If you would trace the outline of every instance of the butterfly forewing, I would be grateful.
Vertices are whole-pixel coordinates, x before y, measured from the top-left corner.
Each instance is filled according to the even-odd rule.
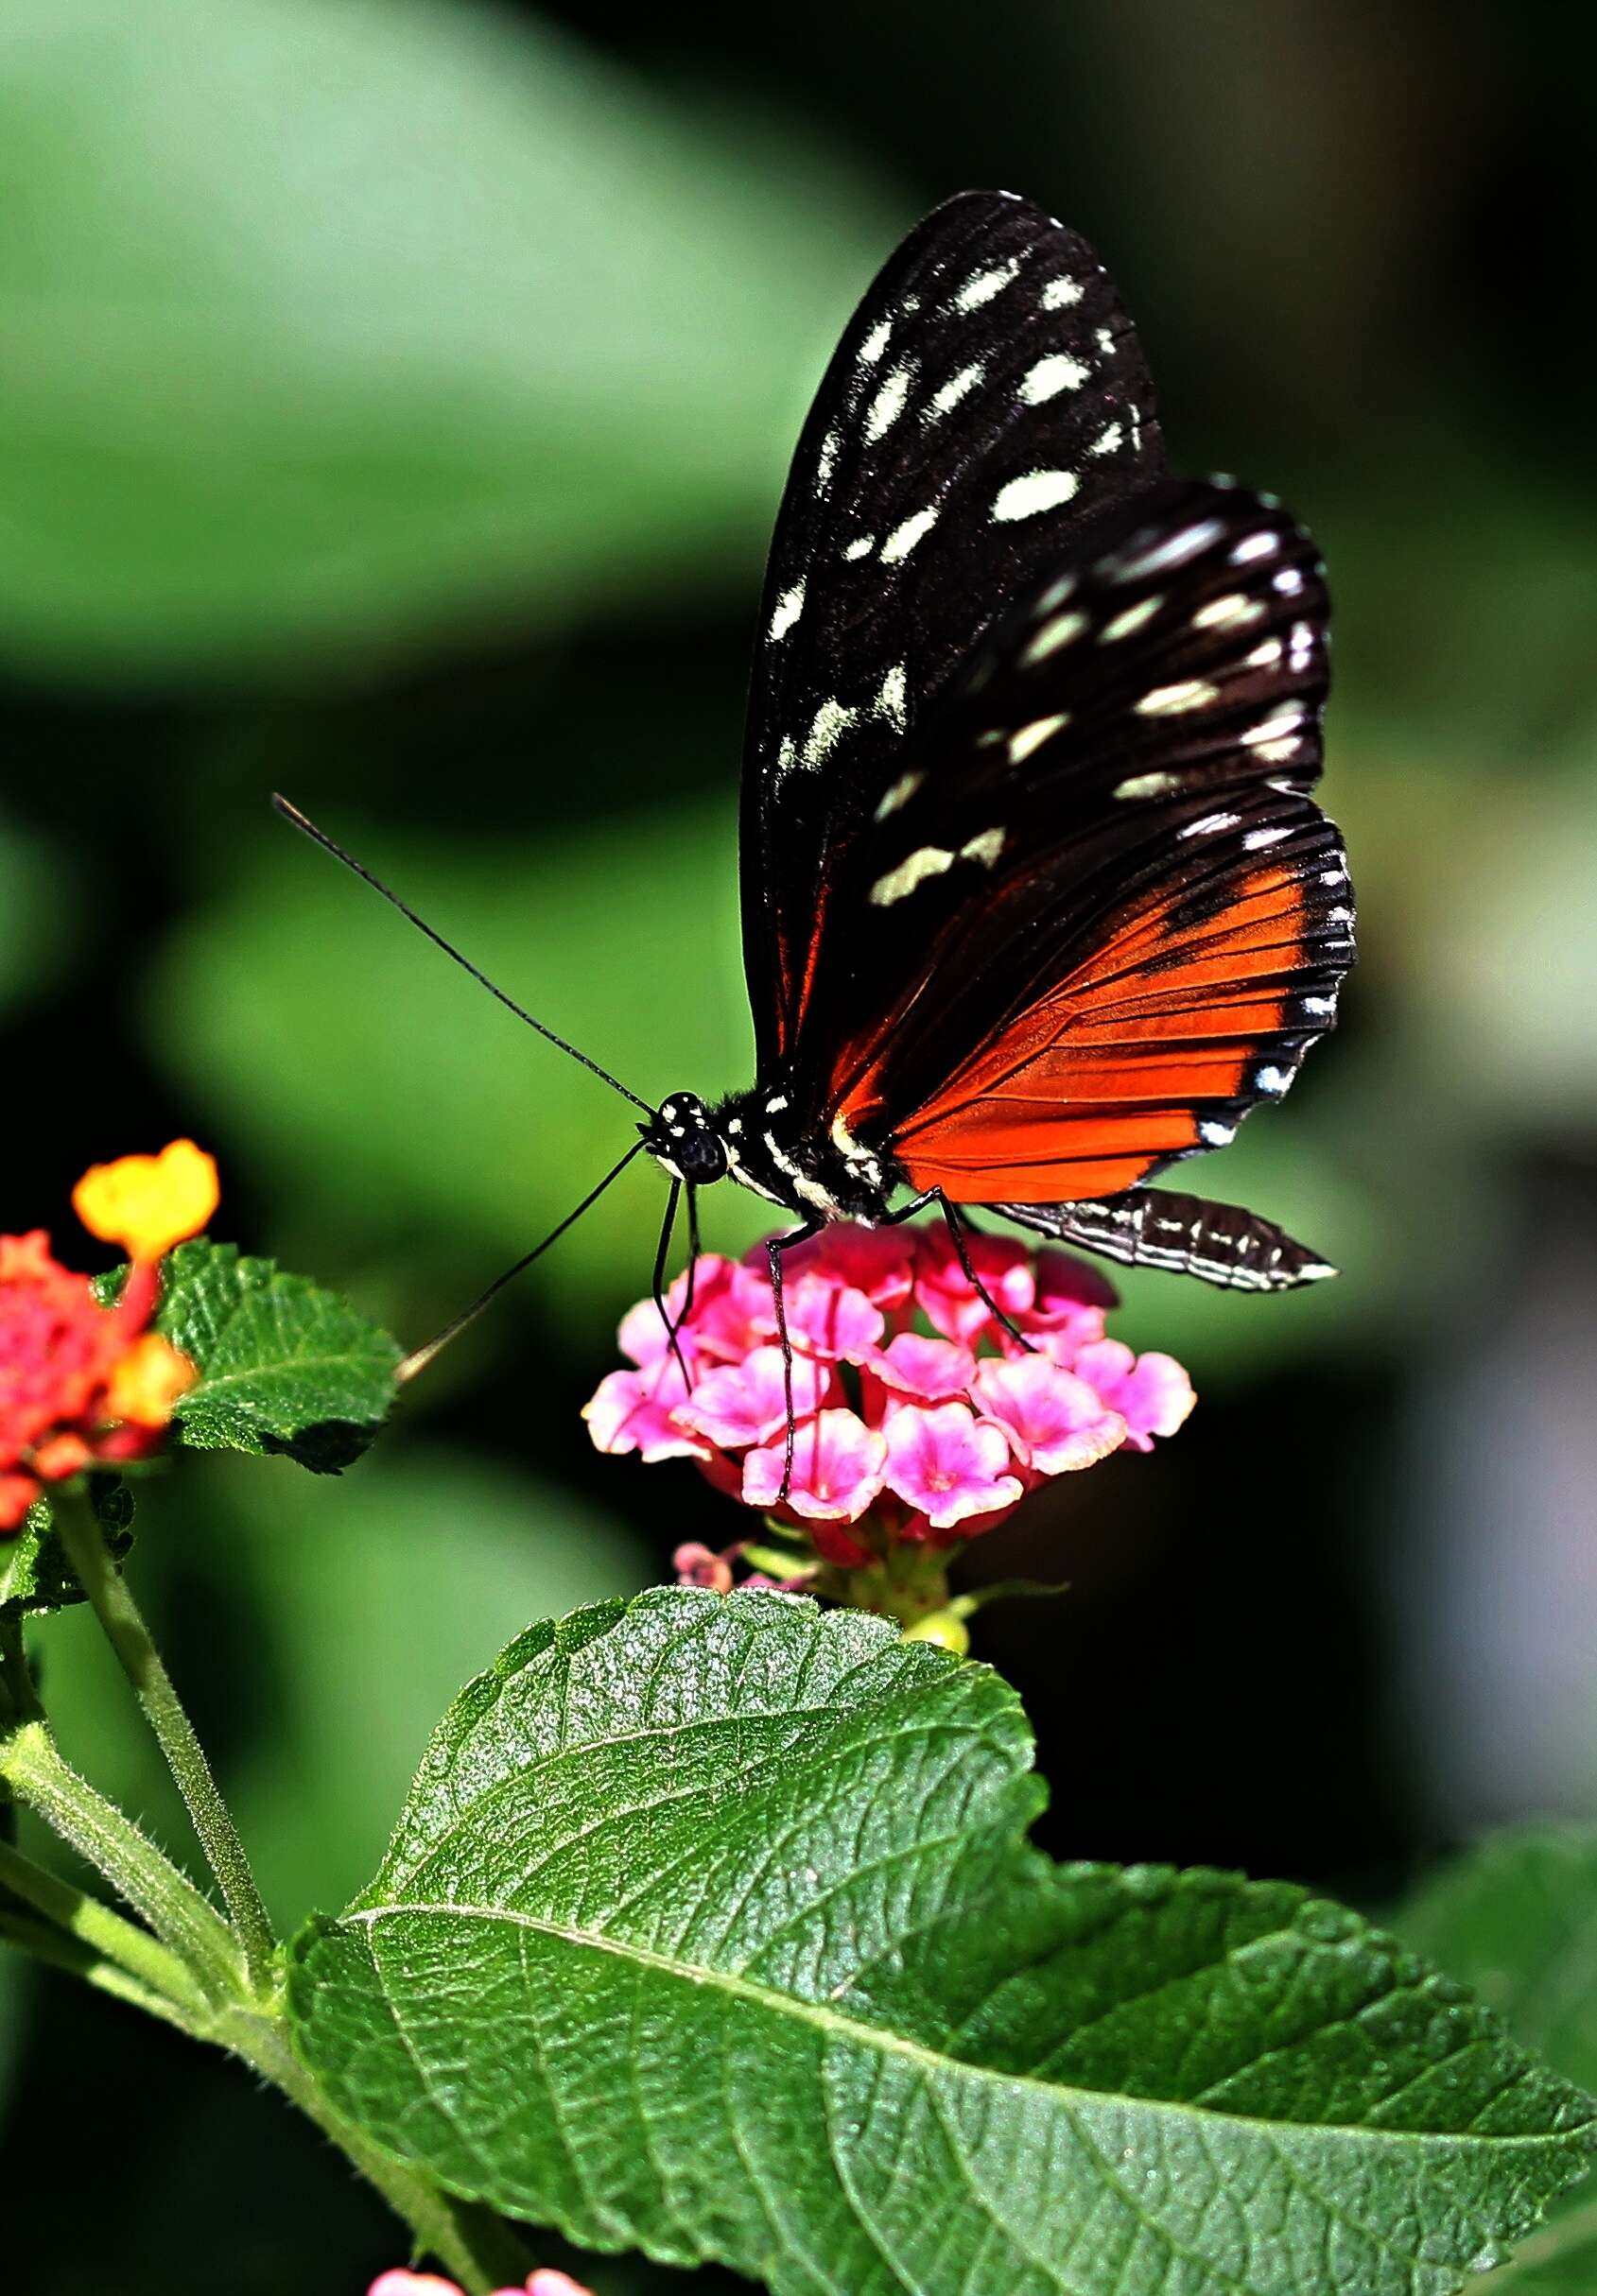
[[[793,1067],[815,1096],[809,1118],[892,1151],[914,1184],[968,1202],[1069,1200],[1113,1195],[1179,1156],[1225,1142],[1247,1109],[1284,1091],[1308,1044],[1329,1025],[1351,952],[1351,899],[1337,833],[1305,794],[1320,770],[1319,715],[1326,689],[1327,596],[1311,541],[1275,505],[1235,487],[1166,483],[1095,529],[1088,549],[1063,563],[1006,620],[899,761],[850,849],[814,962]]]
[[[1148,375],[1134,333],[1086,243],[1026,202],[1003,194],[971,193],[948,202],[911,233],[869,290],[830,364],[799,444],[778,520],[757,633],[742,802],[745,954],[761,1077],[775,1075],[794,1049],[849,875],[850,855],[934,705],[962,678],[994,619],[1061,563],[1095,521],[1158,477],[1164,465]]]

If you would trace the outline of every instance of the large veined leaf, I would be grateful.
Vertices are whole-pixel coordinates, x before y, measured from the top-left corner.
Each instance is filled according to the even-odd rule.
[[[1513,1829],[1485,1839],[1435,1875],[1403,1909],[1399,1924],[1404,1936],[1463,1976],[1499,2010],[1517,2037],[1542,2052],[1555,2068],[1588,2086],[1597,2086],[1597,1828],[1552,1825]],[[1483,2292],[1512,2287],[1538,2296],[1590,2296],[1597,2284],[1597,2195],[1589,2182],[1571,2196],[1559,2213],[1483,2285]]]
[[[1507,2039],[1493,2015],[1357,1916],[1294,1890],[1214,1874],[1048,1865],[1022,1839],[1042,1797],[1018,1701],[992,1672],[901,1641],[887,1624],[780,1597],[666,1590],[532,1629],[462,1695],[437,1733],[375,1883],[339,1920],[312,1925],[295,1946],[291,1994],[300,2047],[345,2114],[452,2186],[604,2250],[637,2246],[665,2262],[725,2261],[787,2296],[973,2296],[977,2290],[1078,2296],[1435,2296],[1524,2226],[1589,2157],[1593,2106]]]
[[[200,1240],[181,1246],[165,1262],[158,1327],[199,1368],[200,1377],[179,1403],[175,1415],[182,1441],[199,1448],[290,1453],[307,1466],[330,1471],[349,1462],[365,1445],[391,1407],[400,1347],[385,1331],[307,1279],[283,1272],[269,1259],[241,1255],[234,1246]]]
[[[0,25],[0,644],[9,654],[82,673],[248,669],[337,642],[378,642],[466,613],[560,622],[622,589],[657,601],[665,571],[719,563],[730,534],[756,552],[807,385],[890,230],[865,223],[869,201],[781,138],[693,119],[533,19],[454,0],[10,0]]]

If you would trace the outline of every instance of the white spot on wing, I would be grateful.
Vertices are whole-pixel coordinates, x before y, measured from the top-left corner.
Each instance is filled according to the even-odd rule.
[[[1270,746],[1285,735],[1296,733],[1303,724],[1306,713],[1302,707],[1293,705],[1282,710],[1273,716],[1242,732],[1240,738],[1244,745],[1260,747],[1268,756]]]
[[[1019,386],[1017,395],[1022,404],[1033,406],[1041,404],[1067,390],[1075,390],[1089,379],[1089,371],[1083,363],[1067,354],[1060,353],[1045,357],[1029,369]]]
[[[884,542],[880,553],[882,562],[891,564],[902,561],[936,523],[939,515],[937,509],[928,509],[912,514],[893,531]]]
[[[1088,616],[1080,611],[1068,611],[1048,621],[1028,645],[1021,657],[1022,665],[1033,665],[1078,637],[1088,626]]]
[[[1218,833],[1236,826],[1240,817],[1233,813],[1223,812],[1206,816],[1184,826],[1177,834],[1184,838]]]
[[[1000,826],[995,826],[970,838],[960,849],[960,855],[991,867],[1000,855],[1005,840],[1005,830]]]
[[[1219,690],[1212,682],[1203,680],[1187,680],[1152,690],[1140,698],[1135,705],[1137,715],[1157,716],[1176,715],[1206,706],[1219,698]]]
[[[1139,601],[1110,620],[1101,631],[1098,642],[1102,644],[1114,642],[1132,634],[1149,621],[1157,612],[1163,602],[1162,595],[1156,595]]]
[[[829,699],[817,709],[802,750],[800,761],[806,768],[813,769],[819,767],[830,753],[839,740],[858,717],[858,711],[842,704],[835,699]]]
[[[1274,554],[1280,548],[1280,538],[1274,531],[1262,530],[1240,541],[1230,553],[1230,562],[1239,565]]]
[[[1180,529],[1131,557],[1114,554],[1101,562],[1101,570],[1117,582],[1125,583],[1183,564],[1202,552],[1224,534],[1223,521],[1210,518]]]
[[[1131,800],[1161,796],[1173,791],[1181,785],[1181,776],[1171,771],[1155,770],[1129,778],[1117,785],[1112,793],[1116,800]]]
[[[1282,641],[1277,637],[1272,637],[1262,642],[1249,652],[1245,658],[1247,665],[1260,667],[1273,665],[1280,661],[1283,650]]]
[[[909,365],[900,365],[887,377],[874,397],[866,418],[864,432],[867,442],[874,443],[881,438],[896,420],[907,403],[914,371]]]
[[[893,666],[885,675],[876,701],[876,714],[889,719],[899,733],[904,732],[907,721],[907,690],[905,665],[901,664]]]
[[[1041,307],[1047,310],[1057,310],[1074,306],[1082,300],[1084,289],[1080,282],[1068,277],[1061,277],[1050,281],[1046,285],[1040,298]]]
[[[1088,451],[1095,457],[1102,457],[1114,452],[1120,446],[1123,437],[1123,427],[1118,421],[1107,425],[1091,443]]]
[[[955,857],[951,850],[936,847],[925,847],[914,852],[895,869],[876,881],[870,889],[869,899],[874,906],[890,906],[908,896],[922,883],[952,867]]]
[[[1252,599],[1238,591],[1211,600],[1192,614],[1191,625],[1194,629],[1225,629],[1244,627],[1261,617],[1266,610],[1262,602]]]
[[[1300,569],[1289,566],[1281,568],[1272,577],[1272,586],[1279,593],[1286,595],[1295,595],[1301,592],[1304,586],[1304,578]]]
[[[1245,850],[1260,850],[1276,844],[1289,837],[1293,833],[1290,827],[1277,825],[1259,828],[1246,833],[1241,841]]]
[[[992,301],[1015,277],[1019,263],[1013,259],[1007,264],[974,274],[959,291],[953,300],[955,308],[962,312],[970,312]]]
[[[822,490],[827,486],[834,473],[842,443],[840,434],[833,429],[824,435],[817,461],[817,484]]]
[[[1226,1146],[1235,1138],[1237,1127],[1234,1123],[1212,1118],[1200,1119],[1198,1130],[1201,1138],[1206,1146],[1215,1148]]]
[[[1290,1072],[1275,1064],[1265,1064],[1255,1072],[1254,1082],[1256,1090],[1262,1094],[1276,1096],[1286,1093],[1292,1079]]]
[[[891,337],[892,327],[891,319],[882,319],[862,343],[859,354],[860,364],[873,364],[879,360]]]
[[[857,561],[869,557],[875,546],[875,537],[863,534],[845,545],[842,555],[846,561]]]
[[[1043,595],[1038,601],[1035,612],[1038,618],[1052,612],[1074,593],[1078,579],[1074,573],[1068,573],[1057,579]]]
[[[996,522],[1014,522],[1054,509],[1070,500],[1079,490],[1080,477],[1071,471],[1038,469],[1008,481],[996,495],[991,515]]]
[[[965,367],[939,388],[929,402],[930,410],[935,417],[949,413],[983,379],[985,369],[983,363],[978,362]]]
[[[797,621],[803,610],[806,585],[803,579],[780,595],[772,618],[768,635],[772,642],[779,641]]]
[[[1008,751],[1011,762],[1020,763],[1068,722],[1068,713],[1060,713],[1034,721],[1020,729],[1009,739]]]
[[[925,774],[917,769],[904,773],[889,789],[875,809],[875,820],[879,822],[887,819],[907,803],[923,782]]]

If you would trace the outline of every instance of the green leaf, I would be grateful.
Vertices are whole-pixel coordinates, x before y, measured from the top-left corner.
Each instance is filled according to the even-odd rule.
[[[15,1619],[51,1612],[86,1599],[52,1526],[51,1502],[43,1497],[33,1504],[16,1534],[0,1542],[0,1618]],[[119,1476],[94,1475],[89,1479],[90,1496],[112,1554],[119,1562],[131,1547],[134,1503],[131,1491]]]
[[[374,1885],[339,1920],[313,1925],[294,1946],[291,1999],[300,2047],[343,2113],[456,2189],[606,2250],[635,2246],[668,2263],[721,2260],[790,2296],[949,2296],[978,2289],[1102,2296],[1439,2296],[1496,2242],[1519,2232],[1589,2157],[1594,2108],[1504,2036],[1493,2015],[1357,1916],[1291,1888],[1206,1873],[1049,1865],[1021,1839],[1042,1800],[1017,1700],[992,1672],[898,1639],[887,1623],[780,1597],[664,1590],[531,1629],[462,1694],[436,1735]]]
[[[0,236],[0,631],[9,653],[75,673],[272,670],[293,650],[321,665],[327,642],[392,644],[417,628],[511,614],[555,625],[632,590],[651,603],[725,566],[728,542],[747,539],[751,574],[807,383],[891,231],[836,164],[788,147],[778,123],[697,120],[537,22],[457,0],[10,0],[0,112],[7,230]]]
[[[336,1473],[365,1447],[391,1407],[400,1347],[386,1332],[305,1278],[283,1273],[270,1259],[240,1255],[234,1246],[199,1240],[180,1246],[166,1261],[157,1327],[198,1366],[200,1376],[178,1405],[175,1419],[182,1441],[197,1448],[287,1453],[312,1470]]]
[[[1506,1830],[1484,1839],[1428,1881],[1398,1916],[1403,1935],[1463,1977],[1500,2011],[1512,2030],[1560,2071],[1588,2087],[1597,2087],[1597,1828],[1547,1825]],[[1502,2270],[1484,2282],[1484,2291],[1515,2287],[1544,2296],[1589,2296],[1597,2284],[1597,2196],[1588,2184]]]

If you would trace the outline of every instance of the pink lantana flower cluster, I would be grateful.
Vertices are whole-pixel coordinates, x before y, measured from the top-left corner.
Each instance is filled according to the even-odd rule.
[[[379,2275],[368,2289],[368,2296],[464,2296],[464,2292],[455,2281],[434,2274],[395,2268]],[[547,2268],[534,2270],[522,2287],[495,2291],[494,2296],[591,2296],[591,2292],[563,2271]]]
[[[633,1368],[609,1373],[583,1411],[597,1448],[655,1460],[689,1458],[712,1485],[798,1534],[833,1571],[865,1570],[899,1543],[946,1549],[996,1528],[1037,1484],[1176,1431],[1195,1400],[1186,1371],[1166,1354],[1135,1354],[1104,1329],[1117,1294],[1097,1271],[1064,1253],[989,1235],[967,1237],[973,1269],[1015,1330],[1007,1330],[965,1275],[945,1229],[869,1230],[840,1223],[785,1255],[784,1305],[792,1358],[793,1465],[786,1498],[779,1500],[786,1457],[787,1402],[775,1307],[762,1245],[739,1262],[705,1253],[666,1298],[682,1361],[651,1300],[637,1303],[621,1321],[619,1342]],[[684,1575],[720,1583],[706,1549],[678,1557]]]

